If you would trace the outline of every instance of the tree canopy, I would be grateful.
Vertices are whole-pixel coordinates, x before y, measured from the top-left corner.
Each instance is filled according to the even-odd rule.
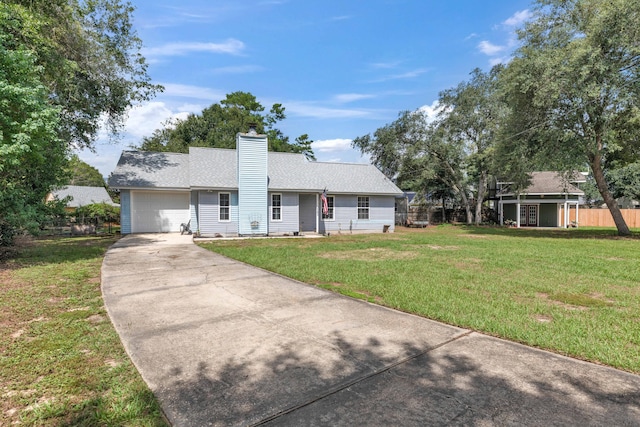
[[[65,167],[71,148],[91,148],[104,119],[112,133],[117,131],[132,104],[150,98],[160,87],[150,83],[144,58],[140,54],[141,42],[131,25],[132,8],[129,3],[118,0],[51,0],[47,1],[7,0],[0,3],[0,245],[10,245],[16,232],[21,229],[36,230],[46,214],[43,197],[55,186],[66,184]]]
[[[59,109],[48,103],[48,92],[39,79],[42,68],[35,64],[35,56],[31,51],[24,49],[7,49],[8,35],[0,33],[0,246],[10,245],[16,232],[19,227],[31,230],[37,229],[39,216],[44,212],[44,198],[51,185],[58,182],[58,171],[64,163],[68,146],[58,137]]]
[[[80,148],[90,148],[105,119],[108,128],[114,135],[121,126],[128,110],[134,103],[150,99],[161,87],[150,83],[145,60],[140,51],[142,44],[132,26],[133,8],[130,3],[120,0],[51,0],[47,1],[9,0],[0,4],[0,31],[8,36],[7,49],[25,48],[35,53],[35,63],[42,67],[38,77],[49,93],[49,102],[60,109],[59,133],[63,140]]]
[[[630,233],[611,190],[607,172],[637,160],[640,153],[640,16],[640,0],[538,0],[534,18],[518,33],[522,44],[506,71],[504,84],[512,112],[509,126],[511,137],[505,142],[514,162],[529,162],[541,159],[554,168],[567,171],[585,164],[589,165],[599,192],[612,214],[619,234],[626,235]]]
[[[75,154],[71,156],[65,169],[68,177],[65,181],[69,185],[100,187],[106,187],[106,183],[103,176],[101,174],[98,169],[81,160],[76,154]]]
[[[492,166],[493,147],[496,143],[500,126],[507,110],[498,96],[498,77],[503,67],[497,66],[487,74],[476,68],[471,74],[471,79],[439,94],[439,115],[432,120],[421,111],[402,112],[396,121],[377,130],[372,134],[353,139],[353,146],[370,155],[372,162],[391,179],[395,179],[400,187],[431,195],[454,194],[466,212],[467,222],[479,224],[482,220],[482,207]]]
[[[289,137],[284,135],[275,125],[286,118],[285,109],[281,104],[273,104],[268,113],[264,113],[265,109],[257,100],[255,96],[247,92],[235,92],[227,95],[225,99],[204,109],[201,114],[191,114],[184,120],[180,120],[167,123],[164,127],[155,131],[152,136],[144,138],[139,148],[145,151],[178,152],[188,152],[189,146],[220,148],[235,148],[236,140],[236,134],[240,132],[247,132],[250,124],[255,124],[257,132],[268,136],[269,150],[274,151],[303,153],[309,158],[315,160],[310,140],[306,134],[297,137],[294,143],[289,143]]]

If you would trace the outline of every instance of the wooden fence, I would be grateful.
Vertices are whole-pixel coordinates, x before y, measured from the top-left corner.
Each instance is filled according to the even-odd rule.
[[[578,226],[616,227],[609,210],[607,209],[594,209],[580,208],[578,212]],[[640,209],[621,209],[622,214],[629,228],[640,228]],[[575,221],[576,212],[575,208],[569,210],[570,217],[570,221]],[[565,218],[562,208],[560,218]]]

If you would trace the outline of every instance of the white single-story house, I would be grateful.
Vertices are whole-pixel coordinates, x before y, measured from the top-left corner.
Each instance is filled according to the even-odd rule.
[[[114,206],[118,206],[118,204],[114,203],[104,187],[82,186],[69,185],[53,191],[47,195],[46,200],[47,202],[55,200],[62,200],[69,198],[65,209],[71,212],[78,208],[92,204],[99,203],[105,203]]]
[[[191,147],[187,153],[124,151],[115,170],[109,178],[109,186],[121,193],[121,233],[178,232],[182,223],[190,222],[190,229],[203,236],[276,235],[310,232],[325,234],[334,233],[394,231],[394,199],[403,192],[373,165],[320,162],[309,161],[303,154],[267,152],[267,138],[252,131],[237,135],[237,149],[226,149]]]
[[[577,184],[586,182],[586,177],[578,172],[568,179],[557,172],[543,171],[545,172],[531,172],[530,177],[530,185],[525,189],[518,192],[513,191],[509,182],[498,182],[497,196],[498,200],[498,213],[501,226],[506,222],[512,222],[518,227],[570,227],[570,218],[574,217],[577,224],[579,216],[579,205],[583,203],[584,192],[578,188]],[[570,213],[571,209],[575,209],[575,214]]]

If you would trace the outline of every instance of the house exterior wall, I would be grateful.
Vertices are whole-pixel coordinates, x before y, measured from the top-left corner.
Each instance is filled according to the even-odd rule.
[[[131,199],[130,190],[121,190],[120,195],[120,204],[121,208],[120,211],[120,216],[121,234],[131,234]]]
[[[224,191],[202,191],[198,192],[198,223],[199,227],[198,231],[204,236],[212,236],[216,234],[220,234],[225,237],[238,234],[238,196],[236,191]],[[220,221],[219,216],[220,212],[219,199],[219,193],[230,193],[230,217],[229,221]]]
[[[558,227],[558,205],[554,203],[555,204],[550,204],[540,204],[539,207],[539,219],[538,219],[540,227]]]
[[[334,196],[334,220],[320,219],[319,232],[323,234],[330,233],[373,232],[382,232],[384,227],[388,225],[388,231],[393,232],[395,220],[395,196],[369,196],[369,219],[358,219],[358,195],[333,195],[329,194],[329,196]],[[317,215],[322,215],[320,210]]]
[[[511,220],[516,221],[517,219],[517,213],[516,209],[517,205],[515,204],[505,204],[503,207],[503,219],[506,220]]]
[[[298,193],[269,192],[269,213],[268,234],[279,234],[296,232],[300,231],[299,212],[299,197]],[[272,220],[272,194],[281,194],[281,220]]]
[[[267,234],[269,222],[269,211],[268,207],[270,203],[268,199],[267,139],[265,135],[250,135],[238,134],[237,138],[238,174],[237,178],[238,184],[238,233],[242,235]]]
[[[565,200],[574,201],[580,200],[578,195],[569,195],[567,196],[559,194],[555,195],[543,195],[545,196],[537,195],[528,195],[524,194],[520,196],[521,202],[528,201],[526,202],[540,201],[542,202],[550,200],[561,202],[564,202]],[[513,201],[517,200],[517,196],[502,196],[501,200],[506,201]]]
[[[198,222],[198,197],[199,193],[196,191],[192,191],[190,197],[190,228],[193,232],[199,229]]]

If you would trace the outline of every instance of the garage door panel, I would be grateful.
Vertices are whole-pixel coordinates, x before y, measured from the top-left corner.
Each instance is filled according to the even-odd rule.
[[[132,192],[131,205],[132,233],[157,232],[175,232],[179,231],[181,223],[185,223],[189,221],[190,214],[189,205],[189,192],[149,192],[140,191],[136,192]]]

